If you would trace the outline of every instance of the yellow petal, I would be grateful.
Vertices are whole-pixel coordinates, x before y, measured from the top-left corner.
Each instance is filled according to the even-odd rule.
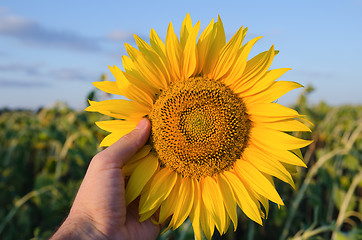
[[[225,219],[225,208],[223,202],[222,195],[219,187],[213,178],[209,177],[200,180],[201,185],[202,197],[203,202],[208,212],[209,212],[216,223],[217,228],[220,230],[224,229],[226,224]]]
[[[165,65],[166,67],[167,65],[166,49],[165,46],[163,42],[159,37],[157,33],[154,29],[151,29],[150,36],[150,41],[151,47],[155,50],[162,60]]]
[[[182,76],[184,79],[188,79],[194,72],[197,65],[196,44],[196,39],[199,31],[200,25],[200,21],[196,23],[196,24],[192,31],[191,31],[186,43],[182,58]]]
[[[98,127],[104,130],[112,133],[105,137],[102,141],[100,145],[101,147],[105,146],[109,146],[125,135],[133,130],[136,126],[138,122],[138,120],[134,121],[111,120],[109,121],[101,121],[95,122]]]
[[[227,214],[225,214],[225,222],[226,222],[225,227],[222,231],[221,230],[222,234],[227,233],[228,229],[229,231],[231,221],[229,215]]]
[[[136,69],[132,69],[132,71],[130,71],[124,72],[114,65],[113,67],[109,66],[109,68],[116,80],[116,83],[119,89],[122,90],[122,94],[129,94],[129,90],[127,89],[136,89],[132,91],[144,92],[146,100],[150,98],[152,99],[151,103],[154,99],[155,101],[155,94],[157,93],[158,89],[151,85],[140,75]],[[124,66],[126,62],[129,62],[133,64],[132,60],[127,56],[122,56],[123,64]],[[132,99],[132,97],[129,98]]]
[[[232,222],[233,222],[234,227],[234,231],[236,231],[237,227],[237,222],[238,224],[237,217],[237,213],[236,202],[234,194],[232,189],[228,181],[224,175],[223,174],[219,174],[218,177],[218,183],[220,187],[224,202],[225,207],[227,212],[230,217]]]
[[[263,196],[267,197],[267,198],[276,203],[284,206],[283,202],[280,197],[276,190],[273,186],[262,173],[261,173],[251,164],[247,161],[240,160],[238,161],[237,161],[234,167],[235,171],[240,178],[244,181],[255,191]]]
[[[290,174],[279,161],[267,155],[262,151],[261,151],[256,148],[247,148],[246,150],[245,148],[243,155],[243,159],[249,162],[256,168],[261,172],[271,175],[280,179],[285,182],[290,184],[294,189],[296,187],[295,186],[292,178]]]
[[[311,130],[305,125],[299,121],[297,120],[292,119],[288,119],[286,120],[278,121],[265,123],[259,122],[261,123],[254,123],[256,127],[257,126],[258,126],[275,130],[290,132],[297,131],[306,131],[311,132]]]
[[[99,82],[94,82],[92,83],[94,86],[102,91],[112,94],[123,95],[122,90],[121,92],[116,83],[117,82],[111,81],[101,81]]]
[[[141,86],[148,86],[154,89],[151,90],[156,90],[156,88],[148,83],[146,79],[140,74],[133,61],[129,56],[125,55],[123,55],[122,58],[122,64],[125,71],[128,75],[125,76],[129,79],[129,81],[135,84],[142,89],[145,89]],[[117,68],[119,67],[113,66],[113,68]]]
[[[214,25],[210,34],[207,35],[207,38],[210,38],[208,44],[207,43],[208,48],[203,67],[202,71],[203,75],[207,75],[212,72],[213,69],[216,63],[218,57],[222,48],[224,47],[225,43],[225,33],[222,21],[221,22],[220,16],[218,16],[218,20]],[[205,43],[207,42],[206,40]]]
[[[313,127],[315,125],[313,123],[304,117],[299,119],[300,120],[304,123],[308,124]]]
[[[122,172],[124,175],[125,176],[127,177],[131,175],[133,171],[137,168],[138,164],[138,161],[131,163],[127,163],[124,167],[123,165]]]
[[[125,55],[123,55],[122,58],[122,63],[123,67],[125,70],[127,72],[131,74],[135,73],[137,78],[139,76],[141,76],[136,74],[138,74],[140,73],[138,73],[136,68],[132,60],[129,56]]]
[[[294,110],[284,106],[277,103],[258,103],[260,104],[255,104],[251,106],[248,106],[247,109],[248,114],[253,115],[250,117],[254,117],[254,115],[269,118],[273,121],[280,121],[280,118],[293,118],[298,117],[300,116],[297,111]]]
[[[202,233],[200,223],[200,210],[201,194],[199,183],[196,179],[193,179],[194,191],[194,198],[193,207],[190,213],[190,220],[192,224],[196,240],[201,240],[202,238]]]
[[[106,147],[111,145],[116,142],[127,133],[123,132],[113,132],[111,133],[104,138],[101,142],[99,146],[102,147]],[[131,129],[130,131],[132,131]]]
[[[126,165],[123,166],[122,171],[125,176],[130,176],[134,170],[136,168],[137,168],[139,160],[141,160],[142,159],[148,155],[152,147],[149,145],[145,145],[134,155],[131,158],[126,164]]]
[[[259,80],[260,81],[256,81],[254,85],[248,90],[242,93],[243,97],[253,95],[263,91],[270,87],[277,79],[288,71],[292,69],[289,68],[282,68],[278,69],[275,69],[267,71]]]
[[[211,240],[213,234],[215,229],[215,223],[213,220],[211,215],[207,210],[203,202],[204,201],[200,201],[200,223],[202,228],[205,235],[208,240]]]
[[[129,164],[127,163],[132,163],[137,161],[147,156],[151,150],[152,149],[151,145],[144,145],[138,152],[131,157],[131,159],[126,163]]]
[[[251,141],[250,144],[256,147],[260,150],[265,151],[265,153],[269,155],[275,159],[278,159],[279,161],[293,165],[301,166],[306,167],[305,163],[297,156],[289,151],[287,150],[278,149],[274,148],[271,148],[267,145],[261,142],[259,142]]]
[[[142,214],[147,212],[155,208],[158,208],[163,201],[167,198],[174,186],[177,179],[177,174],[173,171],[166,168],[162,168],[159,172],[158,171],[152,179],[150,185],[150,189],[146,193],[141,195],[139,207],[139,213]]]
[[[275,184],[272,176],[268,175],[269,174],[262,173],[265,178],[271,183],[274,188],[275,188]],[[277,205],[279,210],[281,205],[279,204],[278,204]]]
[[[131,58],[125,55],[123,56],[122,57],[122,61],[125,72],[121,71],[118,67],[114,66],[113,65],[113,69],[117,70],[119,73],[123,73],[123,75],[127,78],[128,82],[133,84],[144,91],[150,96],[155,96],[153,95],[158,94],[160,89],[152,82],[150,82],[148,77],[141,74],[139,68],[137,68],[135,64]],[[117,79],[121,77],[113,73],[116,78],[117,83],[120,89],[121,87],[122,89],[123,83],[126,82],[122,79]]]
[[[247,63],[247,58],[253,45],[260,39],[263,37],[258,37],[251,40],[247,43],[240,49],[240,53],[236,61],[235,62],[234,66],[231,70],[229,74],[227,75],[223,81],[227,86],[232,85],[229,87],[233,90],[244,73],[245,67]]]
[[[204,65],[207,61],[207,55],[211,45],[212,39],[214,32],[214,19],[212,19],[208,26],[206,28],[201,34],[197,43],[197,68],[195,74],[196,75],[200,74],[203,69],[204,69]]]
[[[175,205],[175,210],[172,217],[170,225],[171,224],[172,224],[174,229],[178,228],[181,224],[185,221],[189,214],[193,205],[194,194],[194,190],[193,188],[194,186],[191,178],[187,177],[186,177],[182,179],[182,181],[181,185],[179,189],[178,196],[179,196],[174,203]]]
[[[162,73],[155,63],[154,63],[150,61],[139,51],[130,45],[126,43],[125,42],[125,46],[126,50],[130,57],[133,61],[135,67],[138,71],[141,76],[145,79],[147,79],[147,83],[152,85],[154,88],[159,89],[166,89],[168,85],[167,79],[166,78]]]
[[[141,105],[136,102],[125,100],[121,100],[117,99],[119,100],[107,100],[99,102],[91,101],[89,101],[91,105],[84,110],[92,112],[98,112],[109,116],[118,118],[123,119],[139,119],[145,116],[149,113],[151,109],[145,107],[145,106]]]
[[[264,52],[260,53],[248,61],[243,76],[244,79],[251,79],[260,74],[260,72],[264,72],[265,74],[267,67],[268,69],[270,65],[273,58],[273,57],[279,52],[274,50],[274,46],[271,46],[269,50]]]
[[[136,43],[139,49],[148,61],[152,62],[157,69],[161,72],[165,79],[168,85],[170,82],[170,76],[168,72],[167,66],[167,62],[165,62],[159,54],[146,42],[140,38],[136,35],[134,35],[135,37]]]
[[[251,194],[263,205],[265,212],[265,214],[263,213],[261,209],[260,210],[259,208],[261,216],[263,214],[264,214],[264,218],[266,219],[268,218],[269,208],[269,199],[259,194],[254,191],[251,191]]]
[[[255,115],[249,115],[250,120],[254,123],[269,123],[281,121],[293,119],[298,118],[304,117],[302,115],[296,116],[298,117],[288,116],[281,116],[275,117],[277,116],[271,117]]]
[[[273,83],[273,85],[268,88],[264,91],[254,95],[248,97],[244,97],[247,104],[262,103],[269,103],[274,101],[290,91],[297,88],[304,87],[300,84],[295,82],[287,81],[277,81]]]
[[[157,169],[158,167],[158,158],[154,154],[150,154],[146,156],[146,157],[139,161],[137,168],[135,169],[130,177],[126,187],[126,204],[129,205],[132,201],[138,197],[146,184],[151,178]]]
[[[228,42],[223,48],[221,51],[220,56],[219,56],[214,69],[213,68],[212,79],[216,80],[222,78],[233,66],[233,65],[239,54],[239,51],[241,47],[243,40],[245,36],[243,27],[241,27],[237,32]]]
[[[125,70],[125,72],[121,71],[117,66],[113,66],[113,68],[117,70],[119,72],[123,72],[123,74],[127,79],[129,83],[133,83],[135,85],[139,88],[148,93],[150,96],[158,93],[159,89],[152,84],[153,83],[149,83],[148,79],[141,75],[139,71],[136,67],[132,59],[125,55],[122,58],[123,67]],[[120,77],[113,73],[116,78],[117,84],[119,84],[120,89],[122,85],[125,81],[122,79],[119,80]]]
[[[259,127],[254,127],[251,131],[251,136],[252,134],[251,140],[257,142],[261,142],[265,145],[272,147],[270,148],[289,150],[300,148],[302,148],[310,144],[312,141],[308,140],[300,139],[283,132],[273,130],[265,128]]]
[[[189,36],[193,29],[191,18],[189,13],[187,13],[185,18],[183,22],[181,27],[180,40],[181,45],[182,49],[184,49],[187,41],[188,41]]]
[[[234,194],[239,206],[241,209],[245,214],[247,216],[252,220],[256,222],[261,225],[262,225],[262,221],[260,215],[259,209],[257,205],[257,200],[252,198],[246,189],[244,185],[240,179],[233,173],[228,171],[226,171],[222,174],[224,174],[233,190]]]
[[[274,46],[272,46],[269,50],[269,51],[261,53],[256,56],[247,62],[244,72],[240,79],[239,79],[233,84],[232,88],[232,90],[233,88],[235,93],[239,93],[244,92],[248,90],[259,81],[262,76],[266,73],[272,62],[274,57],[276,54],[274,50]]]
[[[138,121],[133,121],[115,120],[110,120],[106,121],[99,121],[94,123],[100,128],[106,131],[110,132],[114,132],[118,131],[120,132],[125,131],[123,132],[127,133],[131,131],[135,128],[138,123]],[[142,118],[138,119],[141,120],[141,119]]]
[[[170,73],[172,81],[180,80],[181,75],[180,66],[182,50],[180,43],[174,31],[172,23],[170,22],[167,32],[165,43],[166,51],[166,55],[168,59]]]
[[[163,224],[167,219],[169,217],[175,212],[175,203],[180,196],[179,195],[179,190],[181,185],[182,179],[179,177],[178,176],[175,184],[172,190],[169,195],[161,205],[160,209],[159,218],[159,224]],[[170,227],[171,228],[173,225],[170,226]]]
[[[135,34],[134,35],[135,41],[139,50],[146,58],[150,58],[156,60],[158,60],[158,56],[157,54],[151,46],[145,41],[141,38]]]

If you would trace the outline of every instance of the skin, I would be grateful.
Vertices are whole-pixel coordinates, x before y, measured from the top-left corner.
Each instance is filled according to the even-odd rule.
[[[137,201],[133,201],[127,208],[125,198],[125,180],[121,169],[127,162],[146,142],[150,133],[150,122],[146,119],[142,119],[133,131],[123,137],[106,149],[95,155],[90,164],[73,204],[69,214],[65,221],[51,239],[53,240],[62,239],[113,239],[117,240],[130,239],[156,239],[162,226],[153,224],[150,219],[141,223],[139,222],[138,207]]]

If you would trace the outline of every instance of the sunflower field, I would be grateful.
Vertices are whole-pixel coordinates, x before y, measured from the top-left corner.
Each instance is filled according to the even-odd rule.
[[[108,134],[95,126],[94,122],[109,119],[99,114],[73,110],[60,102],[52,107],[33,111],[22,110],[17,111],[2,109],[0,113],[0,239],[48,239],[62,222],[66,216],[92,157],[101,150],[99,143]],[[293,108],[313,122],[312,133],[297,133],[297,137],[314,140],[312,144],[302,150],[307,168],[300,167],[292,169],[296,187],[295,191],[288,184],[282,184],[276,179],[276,187],[286,205],[279,208],[276,204],[271,204],[268,218],[261,226],[248,219],[240,210],[238,227],[235,233],[231,225],[226,235],[219,236],[216,231],[212,239],[301,239],[362,239],[362,106],[344,106],[332,107],[322,102],[314,106],[307,102],[307,97],[312,88],[307,87]],[[159,239],[194,239],[190,221],[186,221],[181,227],[174,231],[169,231],[159,237]]]

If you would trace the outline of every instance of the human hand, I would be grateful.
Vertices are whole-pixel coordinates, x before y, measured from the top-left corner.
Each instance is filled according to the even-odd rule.
[[[156,239],[160,231],[161,227],[152,223],[150,219],[139,223],[138,206],[134,201],[126,208],[125,193],[125,183],[121,168],[147,141],[150,131],[150,122],[145,118],[140,121],[135,129],[131,132],[123,137],[115,143],[96,155],[91,162],[73,204],[68,217],[53,237],[54,240],[59,239]]]

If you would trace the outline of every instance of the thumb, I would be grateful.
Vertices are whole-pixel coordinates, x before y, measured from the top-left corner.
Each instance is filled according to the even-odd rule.
[[[115,168],[121,168],[146,142],[148,138],[150,133],[151,125],[147,118],[143,118],[137,125],[135,129],[129,133],[125,135],[116,142],[101,152],[97,154],[96,158],[102,159],[103,164],[108,167]]]

